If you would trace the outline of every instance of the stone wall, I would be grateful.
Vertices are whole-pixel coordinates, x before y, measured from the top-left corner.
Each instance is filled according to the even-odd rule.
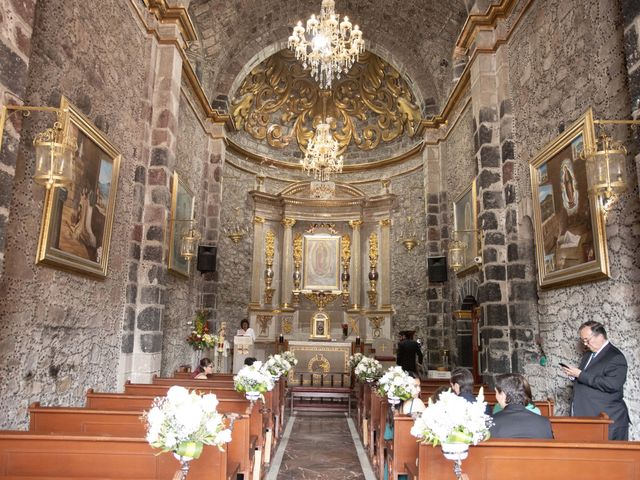
[[[622,12],[624,31],[624,41],[630,96],[632,115],[633,119],[640,120],[640,3],[634,0],[621,0]],[[637,183],[640,183],[640,155],[636,155],[635,159],[636,165]],[[635,126],[635,135],[636,143],[640,143],[640,128]]]
[[[102,391],[115,389],[124,313],[123,306],[128,270],[130,223],[135,205],[133,187],[136,168],[140,162],[140,145],[143,132],[143,101],[148,81],[146,62],[149,44],[126,7],[114,0],[97,3],[77,2],[38,2],[24,102],[34,105],[58,105],[61,95],[65,95],[98,126],[121,152],[122,156],[107,278],[102,280],[41,265],[34,265],[43,203],[43,190],[32,182],[34,163],[31,139],[50,119],[25,124],[17,164],[9,223],[7,228],[5,273],[0,284],[0,400],[3,428],[14,428],[26,425],[26,408],[33,400],[46,404],[83,405],[86,388],[92,387]]]
[[[569,125],[591,105],[597,118],[629,118],[631,112],[623,50],[623,26],[614,2],[597,2],[542,0],[533,4],[509,42],[509,66],[512,85],[516,171],[515,175],[518,194],[519,225],[530,221],[531,212],[528,161],[557,135],[560,124]],[[546,368],[531,363],[524,368],[531,378],[536,396],[549,396],[556,399],[557,414],[567,414],[571,389],[570,382],[556,370],[558,362],[578,364],[581,349],[577,343],[577,328],[583,321],[592,319],[604,321],[612,342],[621,348],[630,366],[639,365],[640,357],[637,343],[640,313],[639,287],[640,277],[637,260],[640,243],[636,228],[640,219],[637,186],[633,186],[632,191],[624,196],[609,215],[606,228],[611,272],[611,280],[539,292],[538,314],[543,347],[549,356],[549,364]],[[640,416],[640,404],[637,399],[640,383],[637,368],[631,368],[628,374],[625,393],[633,424],[637,424]],[[531,250],[531,240],[525,236],[519,237],[519,247]],[[631,435],[637,439],[639,434],[638,428],[632,426]],[[626,129],[616,129],[615,133],[624,137]],[[537,304],[533,293],[530,303]]]

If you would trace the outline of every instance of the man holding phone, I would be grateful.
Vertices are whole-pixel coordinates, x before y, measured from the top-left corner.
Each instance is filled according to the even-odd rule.
[[[597,416],[604,411],[614,422],[609,429],[609,440],[628,440],[629,413],[623,398],[623,390],[627,372],[627,362],[622,352],[608,341],[604,325],[596,321],[587,321],[580,326],[579,331],[580,338],[587,351],[583,356],[579,367],[570,366],[560,363],[565,373],[573,379],[574,384],[572,406],[572,415],[579,416]]]

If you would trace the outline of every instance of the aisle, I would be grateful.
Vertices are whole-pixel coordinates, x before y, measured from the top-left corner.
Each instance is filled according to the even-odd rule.
[[[375,480],[369,463],[352,421],[343,413],[321,413],[305,412],[289,417],[284,431],[283,438],[273,459],[271,467],[266,480],[293,480],[297,479],[314,480],[354,479]]]

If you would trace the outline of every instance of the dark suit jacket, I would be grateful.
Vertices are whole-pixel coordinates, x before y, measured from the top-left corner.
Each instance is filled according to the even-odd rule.
[[[618,348],[609,343],[591,361],[585,369],[592,352],[586,352],[581,361],[579,367],[582,371],[580,375],[574,382],[572,407],[574,416],[597,416],[603,411],[614,421],[609,430],[609,439],[626,439],[624,436],[628,429],[629,419],[628,410],[623,398],[623,387],[626,380],[627,364],[625,357]]]
[[[399,342],[398,346],[396,363],[408,372],[417,372],[416,361],[416,356],[418,357],[420,365],[423,360],[423,355],[420,348],[420,344],[416,341],[407,339]]]
[[[509,404],[501,411],[495,414],[493,418],[495,424],[490,428],[491,438],[528,438],[553,439],[551,424],[548,418],[537,414],[527,409],[525,406],[517,404]]]

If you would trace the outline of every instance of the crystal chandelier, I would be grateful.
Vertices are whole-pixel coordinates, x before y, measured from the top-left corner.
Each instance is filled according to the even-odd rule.
[[[347,73],[355,61],[357,61],[360,53],[364,52],[364,41],[362,37],[362,32],[357,25],[353,26],[346,15],[341,23],[339,17],[335,12],[335,0],[322,0],[321,11],[319,18],[313,14],[307,21],[305,29],[300,21],[293,29],[293,33],[288,40],[288,47],[295,52],[296,58],[303,63],[304,69],[311,67],[311,74],[323,89],[330,89],[333,76],[340,78],[341,73]]]
[[[300,162],[304,171],[310,175],[313,173],[315,179],[321,182],[327,182],[331,173],[341,173],[343,165],[343,156],[338,157],[339,144],[332,136],[329,123],[324,122],[317,125],[314,137],[309,141],[304,158]]]

